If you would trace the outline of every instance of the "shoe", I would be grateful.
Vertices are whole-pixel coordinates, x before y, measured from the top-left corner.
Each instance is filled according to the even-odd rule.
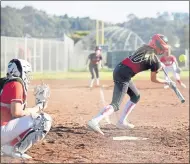
[[[88,127],[97,132],[103,135],[105,134],[101,131],[101,130],[98,123],[94,120],[93,119],[88,122]]]
[[[91,79],[90,83],[89,88],[92,88],[94,83],[94,79]]]
[[[116,125],[116,127],[120,129],[133,129],[135,126],[132,124],[126,121],[122,122],[124,123],[118,122]]]
[[[14,151],[14,147],[9,145],[3,145],[1,148],[1,155],[5,155],[16,158],[29,159],[33,158],[32,157],[26,154]]]
[[[183,83],[181,83],[181,86],[184,88],[186,88],[186,85]]]
[[[165,84],[164,89],[168,89],[169,87],[170,86],[166,85]]]
[[[108,124],[112,124],[110,120],[109,116],[105,117],[104,119],[107,125]]]

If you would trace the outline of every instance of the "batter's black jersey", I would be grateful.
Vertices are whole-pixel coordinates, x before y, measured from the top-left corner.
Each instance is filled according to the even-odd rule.
[[[157,72],[161,67],[161,63],[157,56],[155,54],[153,49],[147,45],[143,45],[143,46],[137,49],[133,54],[122,61],[122,64],[127,66],[132,69],[132,71],[136,74],[143,71],[151,69],[150,70],[153,72]]]
[[[102,56],[100,55],[96,55],[96,53],[91,53],[93,54],[90,54],[88,58],[90,59],[90,64],[98,64],[101,59],[102,61]]]

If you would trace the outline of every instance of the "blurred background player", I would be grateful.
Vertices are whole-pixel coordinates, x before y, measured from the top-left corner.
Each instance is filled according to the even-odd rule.
[[[186,88],[186,85],[183,83],[182,82],[180,78],[180,71],[181,71],[178,65],[178,63],[176,59],[176,57],[171,54],[171,47],[170,45],[168,51],[166,51],[160,59],[160,61],[164,64],[166,73],[169,74],[170,71],[173,75],[173,76],[178,83],[179,84],[183,87]],[[168,85],[164,85],[165,90],[166,88],[170,88],[169,87]],[[167,76],[164,74],[165,75],[165,79],[168,80]]]
[[[40,111],[47,107],[47,103],[42,95],[48,91],[46,89],[42,92],[36,92],[36,106],[32,108],[27,108],[26,106],[27,94],[30,82],[31,66],[27,61],[20,59],[14,59],[9,62],[8,67],[7,76],[1,79],[1,88],[2,88],[0,96],[1,114],[1,155],[6,155],[14,157],[31,158],[30,156],[25,153],[32,145],[45,137],[49,131],[51,127],[52,119],[48,114],[44,113],[40,113]],[[4,80],[4,84],[2,83]]]
[[[106,117],[110,116],[114,111],[118,111],[121,103],[126,93],[129,95],[130,99],[126,104],[123,110],[119,120],[116,126],[123,129],[128,128],[134,128],[134,125],[128,122],[127,119],[131,111],[133,110],[140,98],[140,94],[134,83],[132,82],[131,78],[135,76],[138,73],[147,70],[151,69],[151,81],[157,83],[162,84],[166,84],[170,86],[175,85],[175,83],[171,81],[167,81],[159,78],[157,76],[158,71],[162,69],[161,63],[157,56],[157,55],[162,54],[168,50],[168,43],[167,45],[168,40],[165,36],[160,34],[155,34],[152,38],[148,44],[149,45],[144,45],[136,50],[133,54],[125,59],[117,65],[113,72],[114,86],[112,101],[110,105],[108,105],[93,118],[88,122],[88,126],[93,130],[98,132],[104,135],[99,126],[99,122]]]
[[[102,60],[101,49],[102,51],[101,47],[97,46],[96,45],[95,52],[96,53],[92,53],[88,56],[87,63],[87,67],[89,67],[89,70],[91,74],[91,79],[89,87],[91,88],[93,87],[94,79],[96,74],[96,85],[99,86],[99,69],[103,68],[102,67]],[[95,74],[94,76],[94,71],[95,73]]]

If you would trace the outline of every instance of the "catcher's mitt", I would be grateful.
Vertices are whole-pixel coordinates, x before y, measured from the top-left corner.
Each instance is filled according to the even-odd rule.
[[[181,70],[178,66],[176,69],[176,73],[180,74],[181,72]]]
[[[49,86],[43,83],[42,84],[37,86],[34,88],[35,104],[39,106],[42,111],[44,109],[47,108],[48,99],[50,96],[50,90]]]

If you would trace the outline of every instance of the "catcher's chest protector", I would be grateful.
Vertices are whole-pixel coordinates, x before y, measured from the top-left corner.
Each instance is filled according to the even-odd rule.
[[[12,79],[7,79],[5,76],[4,78],[0,78],[0,97],[3,91],[3,87],[6,86],[4,85],[10,82],[15,81],[20,82],[24,88],[24,84],[21,78],[17,77],[16,77]],[[26,100],[26,99],[24,101],[24,105]],[[26,98],[25,92],[24,93],[24,94]]]

